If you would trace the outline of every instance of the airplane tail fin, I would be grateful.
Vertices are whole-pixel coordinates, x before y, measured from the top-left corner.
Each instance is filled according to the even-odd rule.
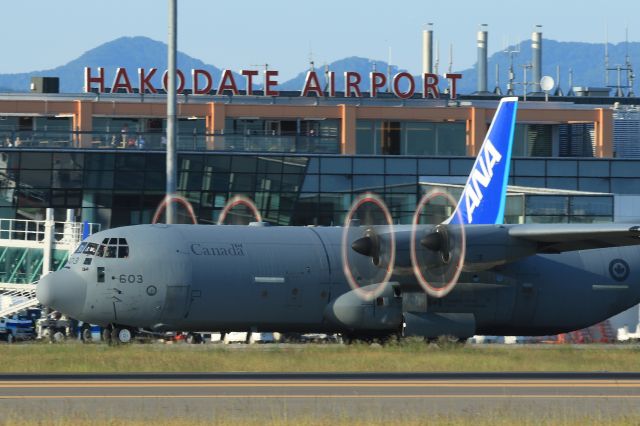
[[[506,199],[506,191],[509,174],[518,98],[514,97],[507,97],[501,99],[482,146],[469,175],[461,197],[453,214],[445,223],[461,224],[501,224],[504,220],[504,211]]]

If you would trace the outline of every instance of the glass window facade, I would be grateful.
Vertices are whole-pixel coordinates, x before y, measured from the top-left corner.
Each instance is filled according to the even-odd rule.
[[[356,124],[356,153],[368,155],[412,155],[439,156],[466,155],[466,124],[462,122],[430,122],[358,120]]]
[[[215,152],[180,152],[178,158],[178,192],[192,202],[199,223],[215,223],[227,201],[235,195],[244,195],[254,200],[265,220],[275,224],[322,225],[341,224],[355,196],[368,191],[377,193],[386,201],[396,222],[409,223],[417,202],[426,189],[420,182],[445,182],[463,185],[474,159],[455,157],[370,156],[255,154]],[[26,150],[0,149],[0,213],[1,217],[43,219],[46,207],[54,207],[57,220],[64,220],[66,209],[72,208],[82,212],[82,220],[101,223],[104,228],[150,222],[165,192],[165,155],[161,152],[142,152],[134,150]],[[640,170],[640,160],[529,158],[512,159],[510,184],[539,188],[571,189],[602,194],[585,195],[577,193],[545,194],[528,193],[522,196],[510,196],[506,207],[507,223],[612,221],[615,213],[612,193],[640,194],[640,178],[633,177],[632,170]],[[191,222],[184,209],[179,208],[181,222]]]

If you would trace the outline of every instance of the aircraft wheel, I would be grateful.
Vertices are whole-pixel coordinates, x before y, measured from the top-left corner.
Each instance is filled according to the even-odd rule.
[[[186,342],[189,344],[198,344],[202,343],[202,336],[198,333],[188,333],[188,334],[186,338]]]
[[[341,336],[343,344],[348,345],[355,343],[356,339],[354,335],[348,334],[342,334],[342,336]]]
[[[133,332],[129,328],[123,327],[115,327],[111,334],[112,341],[116,344],[126,344],[131,342],[133,338]]]
[[[82,326],[81,333],[81,340],[85,343],[91,343],[92,341],[92,336],[91,327],[89,324],[85,324]]]
[[[64,341],[66,337],[64,333],[61,331],[56,331],[52,333],[52,341],[55,343],[60,343]]]
[[[14,338],[13,334],[9,333],[7,335],[7,343],[10,344],[14,343]]]
[[[112,344],[111,331],[109,327],[106,327],[102,329],[101,336],[103,341],[110,345]]]

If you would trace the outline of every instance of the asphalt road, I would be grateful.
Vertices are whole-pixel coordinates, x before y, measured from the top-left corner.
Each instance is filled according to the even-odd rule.
[[[146,420],[163,417],[212,421],[219,419],[235,420],[292,417],[381,419],[398,420],[454,415],[468,417],[499,415],[528,416],[532,418],[547,418],[551,415],[560,420],[572,416],[609,419],[628,414],[640,417],[640,373],[451,373],[429,374],[230,374],[98,374],[0,375],[0,420],[26,418],[35,420],[57,418],[90,418]]]

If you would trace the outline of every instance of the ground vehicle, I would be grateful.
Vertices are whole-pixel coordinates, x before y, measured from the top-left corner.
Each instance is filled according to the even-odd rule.
[[[72,335],[75,328],[75,321],[68,318],[58,312],[53,312],[37,320],[35,328],[36,330],[36,335],[38,339],[45,339],[54,342],[59,342],[65,340],[67,337]]]
[[[27,340],[34,339],[36,336],[35,324],[40,316],[40,309],[28,309],[28,310],[15,314],[7,318],[0,318],[0,339],[5,340],[10,343],[16,340]]]

